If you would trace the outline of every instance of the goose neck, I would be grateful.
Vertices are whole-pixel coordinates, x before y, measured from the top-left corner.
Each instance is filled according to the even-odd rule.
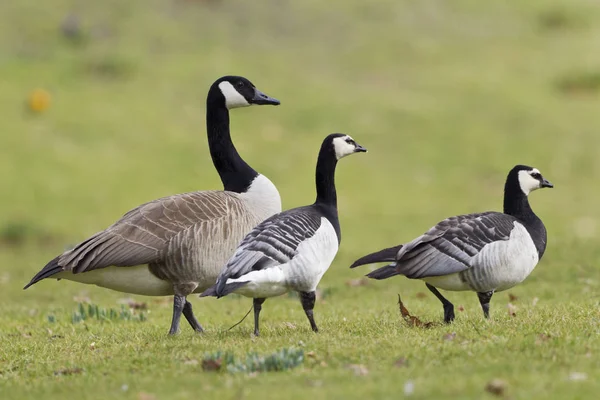
[[[229,111],[225,106],[223,100],[209,92],[207,103],[207,112],[206,116],[208,143],[212,160],[216,170],[219,174],[225,190],[241,193],[246,191],[254,178],[258,175],[241,157],[237,151],[231,139],[230,132],[230,126]]]
[[[337,196],[335,184],[335,172],[337,161],[335,155],[331,149],[327,149],[323,147],[320,152],[318,157],[316,169],[316,186],[317,196],[316,203],[319,204],[328,205],[337,208]]]

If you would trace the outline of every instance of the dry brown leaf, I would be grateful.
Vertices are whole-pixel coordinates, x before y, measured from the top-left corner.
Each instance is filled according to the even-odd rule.
[[[497,396],[504,396],[505,393],[507,388],[507,384],[505,381],[496,378],[487,383],[486,387],[485,388],[486,391]]]
[[[351,364],[346,367],[355,373],[356,376],[364,376],[368,375],[369,371],[368,370],[364,365],[360,364]]]
[[[76,374],[79,374],[83,372],[83,369],[78,367],[74,367],[76,368],[67,368],[55,371],[54,370],[54,375],[57,376],[64,376]]]
[[[417,317],[411,315],[404,305],[399,294],[398,295],[398,303],[401,315],[408,325],[414,327],[418,327],[429,328],[435,325],[431,322],[424,323]]]
[[[417,299],[423,299],[427,298],[427,294],[423,292],[417,292],[415,296],[416,296]]]
[[[311,352],[306,353],[306,357],[311,358],[316,358],[316,355],[314,351],[309,351]]]
[[[122,298],[117,301],[118,304],[123,304],[127,306],[131,309],[138,310],[145,310],[149,307],[147,307],[147,303],[143,302],[136,302],[134,299],[130,298]]]
[[[153,394],[148,393],[144,392],[139,392],[137,397],[138,399],[139,400],[156,400],[156,396]]]
[[[509,300],[510,302],[514,302],[514,301],[518,300],[518,297],[515,295],[511,293],[508,293]]]
[[[512,304],[513,303],[508,303],[507,308],[508,313],[510,316],[515,317],[516,315],[517,307]]]
[[[202,367],[204,371],[218,371],[221,369],[222,365],[222,360],[220,359],[206,359],[202,361]]]
[[[454,332],[450,333],[447,333],[442,336],[442,339],[447,341],[451,341],[455,339],[456,335],[456,333]]]
[[[362,278],[348,280],[346,283],[347,286],[354,287],[365,286],[369,284],[369,279],[365,277],[360,277]]]
[[[541,333],[543,334],[539,334],[536,339],[535,344],[538,345],[542,344],[544,342],[548,341],[551,337],[552,336],[548,335]]]
[[[399,368],[402,367],[407,367],[408,365],[408,360],[404,357],[400,357],[395,361],[394,366]]]
[[[83,295],[78,295],[80,296],[74,296],[72,300],[78,303],[84,303],[89,304],[91,303],[91,299],[87,296]]]
[[[465,309],[463,305],[459,305],[458,307],[458,311],[463,312],[464,312]]]

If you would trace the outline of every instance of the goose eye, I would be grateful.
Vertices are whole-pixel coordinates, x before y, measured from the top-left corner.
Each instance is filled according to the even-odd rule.
[[[532,173],[531,176],[536,179],[541,179],[541,174],[539,173]]]
[[[242,88],[244,87],[244,83],[243,81],[239,81],[236,85],[238,88]]]
[[[346,143],[353,144],[355,143],[353,139],[348,138],[344,141],[346,141]]]

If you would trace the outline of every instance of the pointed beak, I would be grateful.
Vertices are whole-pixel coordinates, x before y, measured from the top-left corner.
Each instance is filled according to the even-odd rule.
[[[355,144],[357,146],[355,147],[354,152],[367,152],[367,149],[366,148],[362,146],[357,143]]]
[[[542,188],[553,188],[554,186],[551,182],[545,179],[543,179],[541,185]]]
[[[251,104],[264,105],[280,105],[280,101],[265,94],[259,90],[255,88],[255,91],[254,96],[251,101]]]

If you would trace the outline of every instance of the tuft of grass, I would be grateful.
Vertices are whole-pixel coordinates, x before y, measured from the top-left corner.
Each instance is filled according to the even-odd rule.
[[[234,353],[219,351],[205,355],[202,362],[203,369],[207,371],[220,371],[225,370],[231,373],[278,372],[285,371],[293,369],[300,365],[304,362],[304,352],[302,349],[290,348],[283,348],[266,356],[262,356],[255,352],[249,352],[242,358],[237,358]]]
[[[77,310],[74,311],[71,318],[71,322],[75,324],[80,322],[89,320],[108,321],[132,321],[143,322],[147,320],[145,312],[141,311],[136,312],[122,304],[120,309],[108,308],[109,309],[101,308],[95,304],[87,304],[79,303]]]

